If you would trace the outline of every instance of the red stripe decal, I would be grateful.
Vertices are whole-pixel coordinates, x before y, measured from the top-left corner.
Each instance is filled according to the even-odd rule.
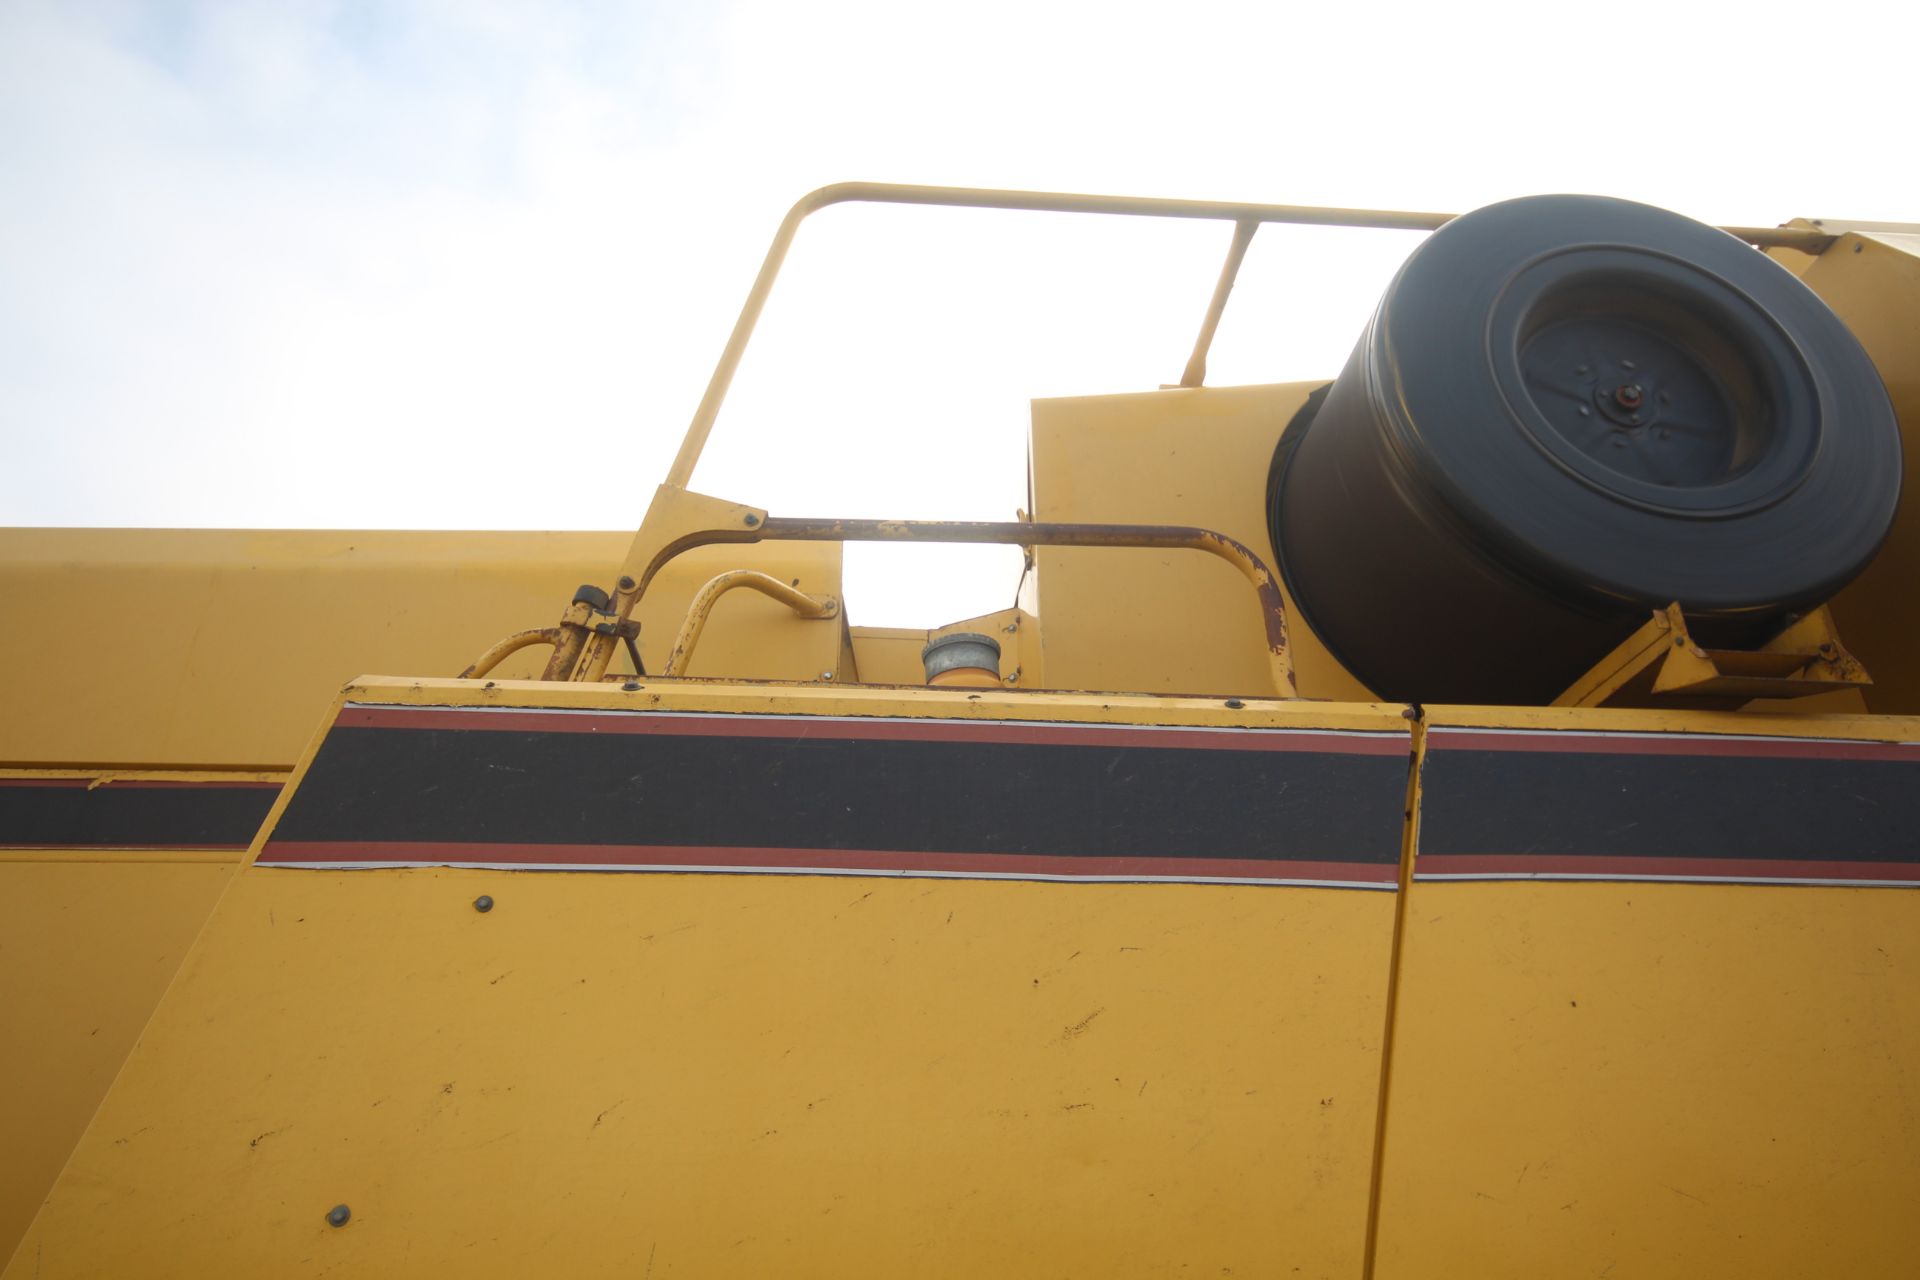
[[[1656,756],[1695,756],[1888,761],[1920,764],[1920,743],[1878,743],[1787,738],[1769,739],[1674,735],[1597,734],[1556,731],[1536,733],[1501,733],[1437,727],[1428,733],[1428,751],[1494,751]]]
[[[1398,733],[1371,734],[1353,731],[1071,725],[1050,722],[1022,723],[982,723],[894,718],[840,718],[738,714],[693,715],[663,712],[564,713],[507,711],[490,709],[403,708],[347,706],[336,719],[336,727],[357,728],[774,738],[831,741],[863,740],[1010,743],[1042,745],[1307,752],[1405,757],[1410,753],[1409,737]]]
[[[1415,864],[1415,880],[1441,876],[1478,876],[1521,879],[1544,876],[1579,876],[1603,879],[1668,878],[1680,877],[1737,880],[1854,880],[1891,882],[1920,881],[1920,861],[1884,862],[1624,856],[1451,855],[1419,855]]]
[[[258,864],[347,863],[426,863],[455,866],[512,864],[534,870],[544,867],[592,867],[612,870],[664,867],[846,871],[1129,878],[1312,880],[1394,886],[1399,872],[1395,864],[1281,860],[1069,856],[634,845],[503,844],[272,842],[262,851]]]

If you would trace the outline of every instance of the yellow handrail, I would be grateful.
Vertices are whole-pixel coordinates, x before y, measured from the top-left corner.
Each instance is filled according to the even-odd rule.
[[[1254,228],[1265,223],[1431,231],[1457,215],[1437,213],[1065,193],[852,182],[821,187],[797,200],[781,222],[665,481],[668,485],[687,488],[728,389],[800,223],[817,210],[843,203],[876,203],[1229,221],[1236,225],[1232,245],[1181,385],[1199,385],[1211,340]],[[1800,228],[1726,227],[1728,233],[1761,247],[1786,246],[1818,254],[1836,239],[1823,231]]]
[[[669,654],[662,676],[683,675],[714,606],[722,595],[736,588],[745,588],[757,591],[787,605],[799,618],[826,619],[838,616],[838,602],[831,597],[816,597],[803,592],[767,574],[755,570],[739,569],[722,573],[709,580],[696,595]]]

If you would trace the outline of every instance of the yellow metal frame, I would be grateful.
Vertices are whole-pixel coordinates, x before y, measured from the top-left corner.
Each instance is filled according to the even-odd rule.
[[[1574,707],[1625,706],[1639,702],[1683,708],[1735,707],[1754,699],[1799,698],[1864,687],[1872,683],[1864,667],[1842,646],[1826,605],[1812,610],[1756,650],[1707,649],[1694,640],[1680,606],[1672,604],[1654,613],[1651,619],[1552,702],[1554,706]]]

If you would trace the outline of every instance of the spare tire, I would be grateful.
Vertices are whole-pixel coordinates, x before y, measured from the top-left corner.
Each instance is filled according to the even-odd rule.
[[[1868,563],[1889,530],[1899,498],[1901,445],[1891,403],[1871,361],[1840,319],[1790,273],[1734,237],[1663,210],[1605,197],[1543,196],[1500,203],[1447,222],[1415,251],[1392,282],[1341,375],[1282,435],[1269,485],[1274,551],[1297,611],[1338,660],[1380,696],[1409,702],[1547,703],[1657,609],[1677,600],[1707,637],[1753,641],[1836,592]]]

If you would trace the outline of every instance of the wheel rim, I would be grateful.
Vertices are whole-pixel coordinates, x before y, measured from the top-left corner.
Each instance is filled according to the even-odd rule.
[[[1623,503],[1666,514],[1707,518],[1731,516],[1778,502],[1800,484],[1819,445],[1821,429],[1811,372],[1800,352],[1759,305],[1723,280],[1691,264],[1637,249],[1586,248],[1549,255],[1525,266],[1507,282],[1489,316],[1488,347],[1497,384],[1532,443],[1585,485]]]

